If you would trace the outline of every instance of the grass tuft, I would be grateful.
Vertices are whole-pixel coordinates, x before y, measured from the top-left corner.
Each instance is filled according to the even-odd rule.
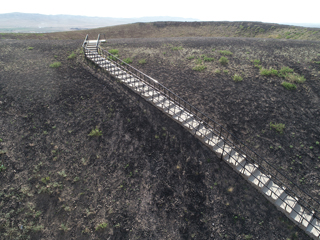
[[[222,50],[221,49],[220,54],[224,56],[233,55],[233,53],[227,50]]]
[[[236,82],[242,81],[243,79],[240,75],[236,74],[233,76],[233,80]]]
[[[110,53],[113,55],[115,55],[119,53],[119,50],[117,49],[110,49],[109,52]]]
[[[271,121],[270,124],[270,130],[273,129],[275,129],[278,133],[283,134],[284,128],[285,128],[285,124],[279,123],[274,123],[274,125]]]
[[[226,65],[228,62],[228,58],[222,56],[219,60],[219,61],[222,65]]]
[[[51,64],[50,67],[53,68],[57,68],[61,66],[61,62],[55,62]]]
[[[139,64],[146,64],[146,59],[141,59],[140,61],[139,59]]]
[[[294,73],[290,73],[286,75],[286,79],[290,82],[295,83],[304,83],[306,80],[304,76],[300,76],[299,74]]]
[[[127,58],[123,59],[123,63],[124,62],[128,64],[132,63],[133,62],[130,58]]]
[[[281,85],[287,89],[290,90],[296,90],[296,88],[297,88],[295,84],[287,82],[284,81],[284,83],[283,81]]]
[[[99,130],[97,126],[96,128],[91,131],[88,135],[88,136],[97,137],[102,136],[102,131]]]
[[[272,68],[270,69],[261,68],[260,71],[260,75],[265,76],[276,76],[278,75],[278,71],[277,70]]]
[[[293,69],[292,69],[288,67],[282,67],[281,70],[280,70],[278,75],[280,76],[278,77],[286,77],[288,73],[293,73]]]
[[[203,65],[198,65],[194,67],[193,70],[198,71],[202,71],[206,69],[207,67]]]
[[[181,46],[177,47],[173,47],[170,49],[175,50],[182,50],[184,48]]]
[[[206,62],[210,62],[216,60],[212,57],[203,56],[203,60]]]
[[[98,225],[95,227],[96,232],[97,231],[102,230],[106,228],[108,225],[108,223],[102,223]]]
[[[73,52],[66,58],[71,59],[72,59],[76,57],[76,54]]]

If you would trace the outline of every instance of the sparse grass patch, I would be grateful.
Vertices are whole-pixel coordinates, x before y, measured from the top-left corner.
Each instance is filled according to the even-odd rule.
[[[102,223],[98,225],[95,227],[96,232],[97,231],[102,230],[106,228],[108,225],[108,223]]]
[[[176,50],[182,50],[184,48],[181,46],[177,47],[172,47],[171,49],[175,51]]]
[[[228,62],[228,58],[222,56],[219,60],[219,61],[222,65],[226,65]]]
[[[51,64],[50,67],[53,68],[57,68],[61,66],[61,62],[55,62]]]
[[[58,173],[59,175],[65,178],[67,175],[65,172],[64,168],[63,170],[62,170],[59,172]]]
[[[199,58],[196,60],[196,64],[201,65],[203,61],[201,58]]]
[[[220,74],[221,72],[221,70],[219,69],[215,69],[214,73],[216,74]]]
[[[234,54],[230,51],[226,50],[221,50],[220,53],[221,55],[226,56],[232,55]]]
[[[98,129],[98,127],[96,127],[96,128],[91,130],[91,132],[87,135],[93,137],[97,137],[102,136],[102,131]]]
[[[195,58],[195,56],[193,55],[186,58],[189,60],[191,60]]]
[[[146,64],[146,59],[141,59],[140,61],[139,59],[139,64]]]
[[[107,51],[113,55],[118,55],[119,51],[118,49],[109,49],[111,50]]]
[[[270,124],[270,130],[273,129],[275,129],[278,133],[283,134],[283,130],[285,129],[285,124],[279,123],[274,123],[274,125],[271,121]]]
[[[207,67],[203,65],[198,65],[194,67],[193,70],[198,71],[202,71],[206,69]]]
[[[224,73],[227,74],[230,72],[227,70],[223,70]]]
[[[255,67],[259,68],[260,70],[262,68],[260,60],[256,59],[252,61]]]
[[[216,60],[212,57],[203,56],[203,60],[206,62],[210,62]]]
[[[28,47],[28,50],[33,50],[35,48],[33,47]]]
[[[242,81],[243,79],[240,75],[236,74],[233,76],[233,80],[236,82]]]
[[[60,230],[65,231],[65,232],[69,230],[68,226],[66,225],[68,224],[63,224],[63,222],[60,226]]]
[[[73,52],[66,58],[71,59],[72,59],[76,57],[76,54]]]
[[[299,74],[293,73],[289,73],[291,74],[287,74],[286,77],[287,80],[293,83],[295,82],[296,83],[303,83],[307,80],[303,77],[305,76],[300,76]]]
[[[123,63],[124,62],[128,64],[132,63],[133,62],[130,58],[127,58],[123,59]]]
[[[282,67],[280,70],[278,75],[280,76],[278,77],[286,77],[288,73],[293,73],[293,69],[292,69],[288,67]]]
[[[277,70],[272,68],[270,69],[261,68],[260,71],[260,75],[265,76],[276,76],[278,75],[278,71]]]
[[[287,82],[284,81],[284,83],[283,81],[281,85],[287,89],[290,90],[296,90],[297,86],[295,84]]]

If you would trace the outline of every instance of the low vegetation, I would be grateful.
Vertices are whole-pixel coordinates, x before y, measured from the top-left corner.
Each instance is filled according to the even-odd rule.
[[[198,71],[202,71],[206,69],[207,67],[203,65],[198,65],[194,67],[193,70]]]
[[[228,50],[227,50],[222,50],[221,49],[220,54],[224,56],[229,56],[234,54],[230,51]]]
[[[219,60],[219,62],[223,65],[229,64],[227,63],[229,62],[228,58],[222,56]]]
[[[291,74],[287,74],[285,78],[290,82],[293,83],[304,83],[306,80],[304,76],[300,76],[299,74],[293,73],[289,73]]]
[[[77,55],[73,52],[66,58],[70,59],[74,59],[76,56]]]
[[[95,227],[96,232],[97,231],[102,230],[106,228],[107,228],[108,224],[109,223],[101,223]]]
[[[281,123],[274,123],[270,122],[270,129],[273,129],[277,131],[278,133],[283,134],[283,132],[285,128],[285,124]]]
[[[137,62],[142,65],[145,64],[146,64],[147,60],[146,62],[146,59],[142,59]]]
[[[261,68],[260,71],[260,75],[265,76],[276,76],[278,75],[278,71],[275,69],[271,68],[269,69]]]
[[[111,49],[107,51],[113,55],[118,55],[119,54],[119,50],[117,49]]]
[[[61,66],[61,62],[55,62],[51,64],[50,67],[53,68],[57,68]]]
[[[297,88],[297,86],[295,84],[284,81],[281,83],[282,86],[288,90],[296,90]]]
[[[131,64],[133,62],[131,58],[127,58],[123,59],[123,63],[124,62],[128,64]]]
[[[233,80],[236,82],[242,81],[243,79],[240,75],[236,74],[233,76]]]
[[[87,135],[93,137],[97,137],[102,136],[102,131],[98,129],[98,127],[96,127],[96,128],[91,130],[91,132]]]

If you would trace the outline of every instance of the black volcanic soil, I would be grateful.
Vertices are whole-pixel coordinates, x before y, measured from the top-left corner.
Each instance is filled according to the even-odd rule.
[[[207,115],[225,127],[239,139],[289,177],[295,183],[319,201],[320,189],[320,123],[320,43],[309,41],[275,40],[268,39],[194,38],[174,38],[170,39],[150,39],[110,40],[104,47],[108,49],[118,49],[120,58],[124,59],[130,57],[134,62],[131,64],[157,80]],[[283,67],[290,67],[296,73],[305,77],[306,81],[301,84],[296,84],[297,88],[294,92],[286,89],[280,84],[287,79],[276,76],[261,76],[258,68],[254,66],[253,60],[259,60],[262,67],[267,69],[272,68],[279,70]],[[221,50],[229,50],[233,55],[226,56],[229,62],[222,66],[218,60],[222,57]],[[285,124],[284,133],[280,134],[270,127],[270,123],[280,123]],[[198,65],[199,59],[206,68],[201,72],[192,69]],[[242,76],[244,81],[238,82],[232,81],[235,74]],[[203,60],[203,55],[215,59],[209,63]],[[139,64],[139,59],[145,59],[147,64]],[[217,69],[221,73],[216,73]],[[316,204],[319,210],[320,206]]]
[[[0,40],[0,182],[0,239],[309,239],[306,235],[236,173],[184,129],[161,113],[129,92],[120,84],[84,60],[79,48],[81,41]],[[134,62],[140,69],[155,77],[201,109],[222,122],[239,137],[242,130],[245,137],[262,125],[265,132],[259,143],[263,152],[264,137],[270,136],[278,141],[289,138],[290,121],[285,121],[287,127],[283,136],[268,129],[268,121],[284,121],[286,116],[270,107],[271,114],[252,121],[261,107],[261,97],[269,91],[273,97],[291,95],[285,98],[289,101],[301,101],[301,106],[305,106],[306,90],[301,86],[297,92],[286,92],[279,86],[273,87],[277,80],[269,80],[245,78],[243,82],[235,83],[227,76],[209,79],[208,72],[195,73],[182,65],[178,67],[145,55],[147,62],[144,66]],[[297,126],[295,131],[299,139],[307,128],[318,130],[315,120],[307,119],[301,131]],[[159,43],[131,42],[132,46],[146,45],[147,51],[169,41],[162,38]],[[96,127],[103,132],[101,137],[92,137],[87,135]],[[193,47],[213,44],[211,40],[199,40],[198,44],[192,40]],[[56,60],[62,63],[58,69],[48,67]],[[73,50],[77,58],[67,59]],[[240,109],[246,118],[245,122],[239,114]],[[311,80],[317,90],[318,82]],[[285,150],[274,150],[276,155]],[[310,143],[317,138],[310,136]]]

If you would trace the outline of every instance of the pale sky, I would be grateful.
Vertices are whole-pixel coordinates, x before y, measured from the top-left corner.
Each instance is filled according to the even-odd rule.
[[[61,14],[106,17],[128,18],[137,17],[164,16],[191,18],[199,19],[201,21],[257,21],[279,23],[320,23],[320,0],[305,0],[301,1],[293,0],[269,0],[265,1],[257,0],[205,0],[199,1],[189,0],[161,0],[157,1],[143,0],[80,0],[76,1],[62,0],[47,1],[39,0],[16,0],[12,1],[2,1],[0,9],[0,13],[22,12],[25,13],[36,13],[52,15]]]

